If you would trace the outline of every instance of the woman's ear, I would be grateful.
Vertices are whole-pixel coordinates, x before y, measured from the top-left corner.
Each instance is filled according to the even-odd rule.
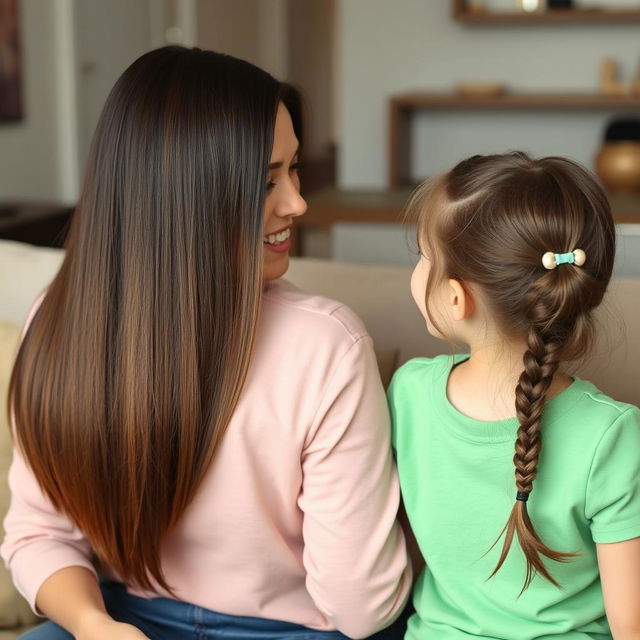
[[[460,281],[453,279],[449,279],[448,284],[449,288],[448,295],[449,308],[452,320],[457,321],[461,321],[467,319],[472,315],[475,308],[475,302],[472,294],[468,287],[465,287]]]

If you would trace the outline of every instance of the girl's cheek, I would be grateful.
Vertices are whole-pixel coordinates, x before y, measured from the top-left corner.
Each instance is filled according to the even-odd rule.
[[[424,266],[424,259],[421,259],[416,266],[412,274],[411,281],[411,292],[414,300],[418,308],[426,320],[427,318],[426,308],[425,305],[426,283],[426,270]]]

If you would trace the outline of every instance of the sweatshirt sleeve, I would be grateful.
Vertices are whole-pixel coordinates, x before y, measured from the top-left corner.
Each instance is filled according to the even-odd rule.
[[[91,561],[91,550],[86,538],[70,521],[67,517],[55,510],[46,496],[41,490],[33,474],[18,449],[14,448],[13,461],[9,471],[9,485],[11,493],[11,503],[4,521],[5,537],[0,552],[18,590],[28,602],[35,613],[40,615],[36,608],[37,592],[47,578],[57,571],[72,566],[82,566],[96,573]]]
[[[399,485],[390,447],[390,429],[387,405],[377,370],[371,339],[365,335],[356,340],[334,368],[309,433],[302,458],[303,484],[299,505],[304,514],[303,529],[304,545],[303,560],[307,574],[307,588],[318,608],[332,620],[338,630],[353,638],[363,638],[390,624],[401,611],[408,597],[411,585],[411,569],[408,561],[404,537],[396,519],[399,503]]]
[[[18,448],[14,446],[13,459],[8,476],[11,501],[4,521],[5,537],[0,549],[0,555],[11,574],[15,585],[37,615],[36,602],[37,592],[46,579],[57,571],[70,566],[84,566],[95,574],[95,570],[90,560],[91,553],[89,545],[82,533],[63,515],[56,511],[46,496],[41,490],[35,477]],[[23,338],[45,295],[46,290],[37,299],[30,311],[22,334]]]

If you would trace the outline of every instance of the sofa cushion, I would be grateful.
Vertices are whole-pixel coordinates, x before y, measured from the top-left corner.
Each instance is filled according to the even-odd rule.
[[[10,323],[22,326],[27,318],[27,314],[34,301],[38,296],[50,283],[61,265],[64,255],[61,249],[34,246],[14,241],[0,240],[0,272],[3,276],[0,285],[1,298],[0,311],[0,322]]]
[[[402,266],[349,264],[310,258],[292,258],[285,278],[303,290],[322,295],[346,304],[362,319],[373,339],[376,350],[383,351],[393,350],[398,351],[397,366],[409,359],[417,356],[431,356],[448,351],[448,345],[427,332],[425,322],[414,302],[410,290],[411,268]]]
[[[24,634],[39,625],[29,625],[9,630],[0,630],[0,640],[16,640]]]
[[[299,287],[346,303],[362,318],[372,337],[377,350],[398,349],[398,365],[415,356],[431,357],[451,351],[448,344],[430,335],[410,293],[411,268],[398,266],[345,264],[307,258],[292,259],[286,278]],[[592,382],[603,391],[615,399],[640,405],[640,386],[637,373],[640,360],[640,334],[636,320],[640,314],[640,278],[613,278],[603,304],[595,311],[596,337],[593,352],[585,354],[584,361],[568,367],[569,372],[575,372],[581,377]]]
[[[3,520],[9,505],[10,498],[7,477],[12,455],[12,442],[6,414],[6,396],[10,374],[20,338],[21,328],[16,325],[0,323],[0,397],[2,404],[0,412],[0,521]],[[37,619],[26,602],[14,588],[9,572],[0,561],[0,628],[11,628],[35,622]]]
[[[397,367],[398,361],[398,350],[390,349],[384,350],[375,348],[375,354],[379,372],[384,387],[387,388]]]
[[[595,339],[593,349],[575,369],[580,377],[591,382],[604,392],[615,399],[640,406],[640,381],[638,377],[638,370],[640,359],[640,332],[637,321],[640,310],[640,278],[619,278],[612,280],[604,301],[595,313]]]

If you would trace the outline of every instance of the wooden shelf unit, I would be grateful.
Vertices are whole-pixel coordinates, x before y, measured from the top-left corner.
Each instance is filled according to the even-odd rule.
[[[293,227],[293,236],[292,255],[301,255],[304,243],[304,233],[310,229],[324,229],[331,230],[335,224],[344,223],[391,224],[395,225],[404,223],[404,212],[412,190],[408,188],[389,190],[370,189],[366,190],[327,188],[314,193],[308,199],[308,212],[295,220]],[[614,221],[618,224],[640,224],[640,194],[636,195],[609,195]]]
[[[411,125],[416,112],[428,110],[454,109],[461,110],[607,110],[615,111],[626,110],[640,110],[640,96],[609,96],[597,94],[522,93],[483,97],[465,97],[451,93],[415,92],[392,96],[389,102],[389,142],[388,185],[391,190],[412,185],[410,165],[411,149]]]
[[[530,25],[603,24],[623,24],[631,22],[640,22],[640,1],[637,10],[574,9],[551,9],[532,12],[518,11],[501,12],[487,10],[483,11],[469,9],[466,0],[452,0],[453,18],[457,21],[467,25],[492,25],[511,24]]]

